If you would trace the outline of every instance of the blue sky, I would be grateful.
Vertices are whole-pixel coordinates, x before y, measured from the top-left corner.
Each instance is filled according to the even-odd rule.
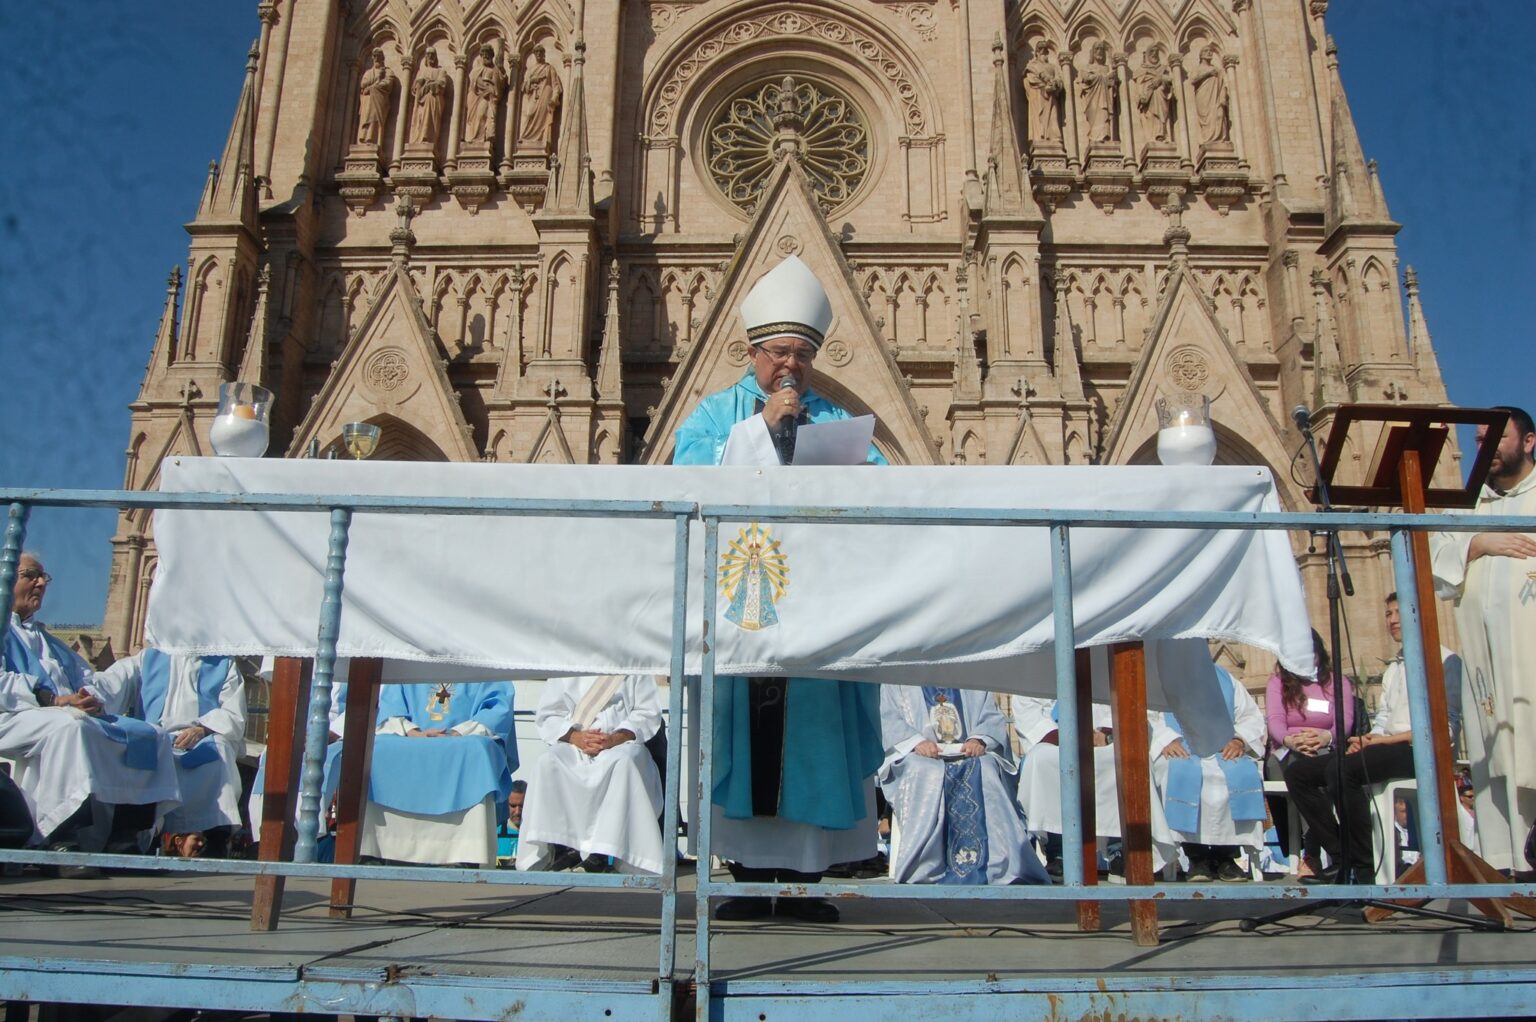
[[[239,90],[245,52],[259,31],[255,0],[157,0],[154,4],[80,0],[72,3],[0,4],[0,36],[27,43],[0,64],[0,94],[8,98],[0,132],[0,357],[7,369],[0,407],[0,486],[116,488],[121,485],[129,412],[149,354],[171,268],[187,258],[185,223],[192,218],[209,161],[219,155]],[[1530,351],[1536,312],[1536,213],[1531,186],[1536,160],[1531,110],[1536,109],[1536,4],[1527,0],[1335,0],[1327,22],[1340,47],[1342,72],[1367,157],[1377,159],[1393,218],[1406,225],[1398,238],[1399,258],[1419,272],[1424,305],[1451,397],[1460,404],[1536,403]],[[56,576],[43,617],[52,622],[99,623],[105,599],[112,513],[39,511],[27,543],[43,553]]]

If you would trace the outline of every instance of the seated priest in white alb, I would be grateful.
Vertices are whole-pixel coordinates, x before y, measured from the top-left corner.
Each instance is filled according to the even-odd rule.
[[[1240,849],[1246,849],[1254,862],[1264,843],[1266,813],[1260,768],[1266,735],[1266,718],[1250,694],[1222,668],[1215,668],[1233,725],[1232,735],[1213,755],[1196,756],[1184,739],[1182,728],[1172,713],[1154,715],[1151,742],[1153,780],[1169,826],[1180,841],[1188,862],[1189,881],[1241,881],[1251,878],[1235,861]]]
[[[882,728],[886,757],[876,777],[893,811],[895,837],[893,878],[898,882],[970,885],[1050,882],[1035,852],[1013,793],[1016,770],[1010,752],[1005,718],[988,692],[886,684],[881,686]]]
[[[171,738],[143,721],[127,716],[135,701],[133,688],[95,677],[88,663],[47,631],[37,619],[50,578],[37,555],[23,553],[19,560],[0,673],[0,760],[9,762],[12,778],[22,792],[42,840],[53,850],[101,851],[110,835],[117,806],[153,806],[144,824],[156,823],[179,799]]]
[[[612,856],[622,870],[660,873],[666,853],[658,822],[663,804],[662,782],[656,765],[645,743],[660,730],[662,708],[656,678],[650,675],[552,678],[545,682],[535,723],[548,748],[533,767],[518,837],[517,869],[534,870],[549,868],[557,845],[576,850],[579,856]]]
[[[1015,715],[1015,727],[1024,744],[1024,757],[1019,776],[1018,799],[1032,834],[1052,848],[1047,859],[1055,859],[1060,853],[1054,850],[1062,831],[1060,760],[1056,701],[1029,697],[1016,697],[1012,702]],[[1112,712],[1107,705],[1096,703],[1092,706],[1091,734],[1095,779],[1095,833],[1098,838],[1118,838],[1122,836],[1117,785]],[[1160,870],[1175,855],[1174,840],[1154,790],[1151,811],[1154,870]],[[1143,726],[1151,726],[1148,718],[1139,718]]]
[[[510,681],[381,685],[377,730],[370,774],[369,796],[362,824],[359,854],[388,861],[432,864],[473,864],[490,868],[496,861],[498,828],[506,816],[506,805],[518,759],[513,734],[514,689]]]
[[[225,828],[227,833],[240,825],[239,801],[241,786],[238,766],[246,725],[246,703],[243,678],[232,658],[170,655],[149,647],[136,654],[118,661],[97,677],[134,689],[145,720],[172,736],[181,805],[166,815],[163,828],[170,834],[190,834]]]

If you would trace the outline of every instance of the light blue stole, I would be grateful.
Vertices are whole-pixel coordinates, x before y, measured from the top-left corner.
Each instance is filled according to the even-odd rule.
[[[140,698],[144,719],[153,724],[161,719],[169,687],[171,658],[157,649],[145,648],[141,660]],[[200,716],[217,708],[230,665],[230,657],[201,657],[196,684],[198,696],[198,712]],[[218,760],[217,738],[210,733],[190,749],[175,751],[176,761],[181,768],[192,769]]]
[[[1203,783],[1202,759],[1191,756],[1187,758],[1169,758],[1165,800],[1165,813],[1168,824],[1174,830],[1186,833],[1198,833]],[[1246,755],[1234,760],[1227,760],[1216,756],[1215,761],[1225,775],[1229,793],[1229,807],[1234,821],[1252,821],[1266,819],[1262,780],[1256,761]],[[1216,671],[1230,717],[1235,717],[1233,679],[1224,669],[1217,667]],[[1171,729],[1182,737],[1182,729],[1172,713],[1164,713],[1165,721]]]
[[[158,764],[159,731],[143,721],[127,717],[104,714],[90,718],[110,740],[126,746],[124,759],[125,765],[132,769],[151,770]],[[60,694],[39,659],[8,624],[6,632],[4,655],[6,669],[35,679],[40,687],[56,696]],[[78,691],[85,682],[78,655],[41,627],[40,633],[56,662],[60,664],[68,680],[71,692]]]
[[[961,760],[944,762],[945,777],[943,787],[945,814],[944,829],[945,871],[936,882],[941,885],[983,885],[987,884],[988,846],[986,813],[979,758],[967,757]],[[962,696],[958,689],[923,686],[924,702],[931,712],[941,694],[963,718]]]

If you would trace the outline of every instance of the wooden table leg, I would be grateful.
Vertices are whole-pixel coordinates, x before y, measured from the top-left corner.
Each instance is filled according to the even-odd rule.
[[[1096,801],[1096,773],[1095,769],[1091,655],[1088,650],[1077,650],[1075,661],[1077,717],[1079,725],[1079,756],[1078,771],[1083,847],[1083,873],[1085,886],[1097,885],[1098,876]],[[1096,901],[1081,901],[1077,903],[1079,930],[1086,932],[1097,932],[1101,925],[1100,903]]]
[[[1117,644],[1111,649],[1114,729],[1114,742],[1126,883],[1133,885],[1150,885],[1154,880],[1151,826],[1150,740],[1148,728],[1144,646],[1138,642]],[[1130,901],[1132,934],[1137,945],[1154,946],[1159,943],[1156,902],[1148,900]]]
[[[259,861],[291,861],[296,835],[294,820],[295,797],[298,786],[308,711],[312,660],[281,657],[275,660],[269,700],[266,760],[262,820],[252,822],[258,829]],[[261,931],[275,930],[280,916],[285,878],[280,876],[256,877],[251,910],[251,929]]]
[[[357,862],[360,848],[361,826],[367,802],[382,666],[382,660],[375,658],[354,658],[350,665],[343,729],[339,787],[336,804],[335,863],[351,865]],[[332,881],[329,915],[333,918],[350,918],[357,881],[351,878],[337,878]]]

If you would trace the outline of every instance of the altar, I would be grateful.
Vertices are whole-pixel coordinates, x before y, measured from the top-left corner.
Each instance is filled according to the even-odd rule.
[[[162,493],[278,494],[312,496],[316,510],[160,510],[155,525],[159,561],[150,602],[145,641],[170,652],[314,657],[333,525],[325,509],[382,497],[406,505],[446,500],[549,501],[550,513],[393,513],[381,507],[359,509],[348,529],[334,653],[374,665],[381,681],[674,673],[673,609],[683,606],[681,673],[725,675],[779,674],[905,684],[931,684],[1050,697],[1058,695],[1050,529],[998,521],[1024,511],[1163,511],[1241,515],[1280,510],[1268,470],[1249,467],[724,468],[507,465],[175,458],[162,466]],[[1266,648],[1290,669],[1310,674],[1312,643],[1301,583],[1287,536],[1276,530],[1191,528],[1074,526],[1070,537],[1072,633],[1092,673],[1094,697],[1129,711],[1168,708],[1179,715],[1194,751],[1214,750],[1231,734],[1209,657],[1206,640],[1226,639]],[[1110,658],[1135,645],[1138,699],[1124,705],[1110,684]],[[569,510],[607,500],[691,508],[688,514],[592,515]],[[718,528],[719,564],[703,563],[708,528]],[[708,595],[718,612],[705,621]]]

